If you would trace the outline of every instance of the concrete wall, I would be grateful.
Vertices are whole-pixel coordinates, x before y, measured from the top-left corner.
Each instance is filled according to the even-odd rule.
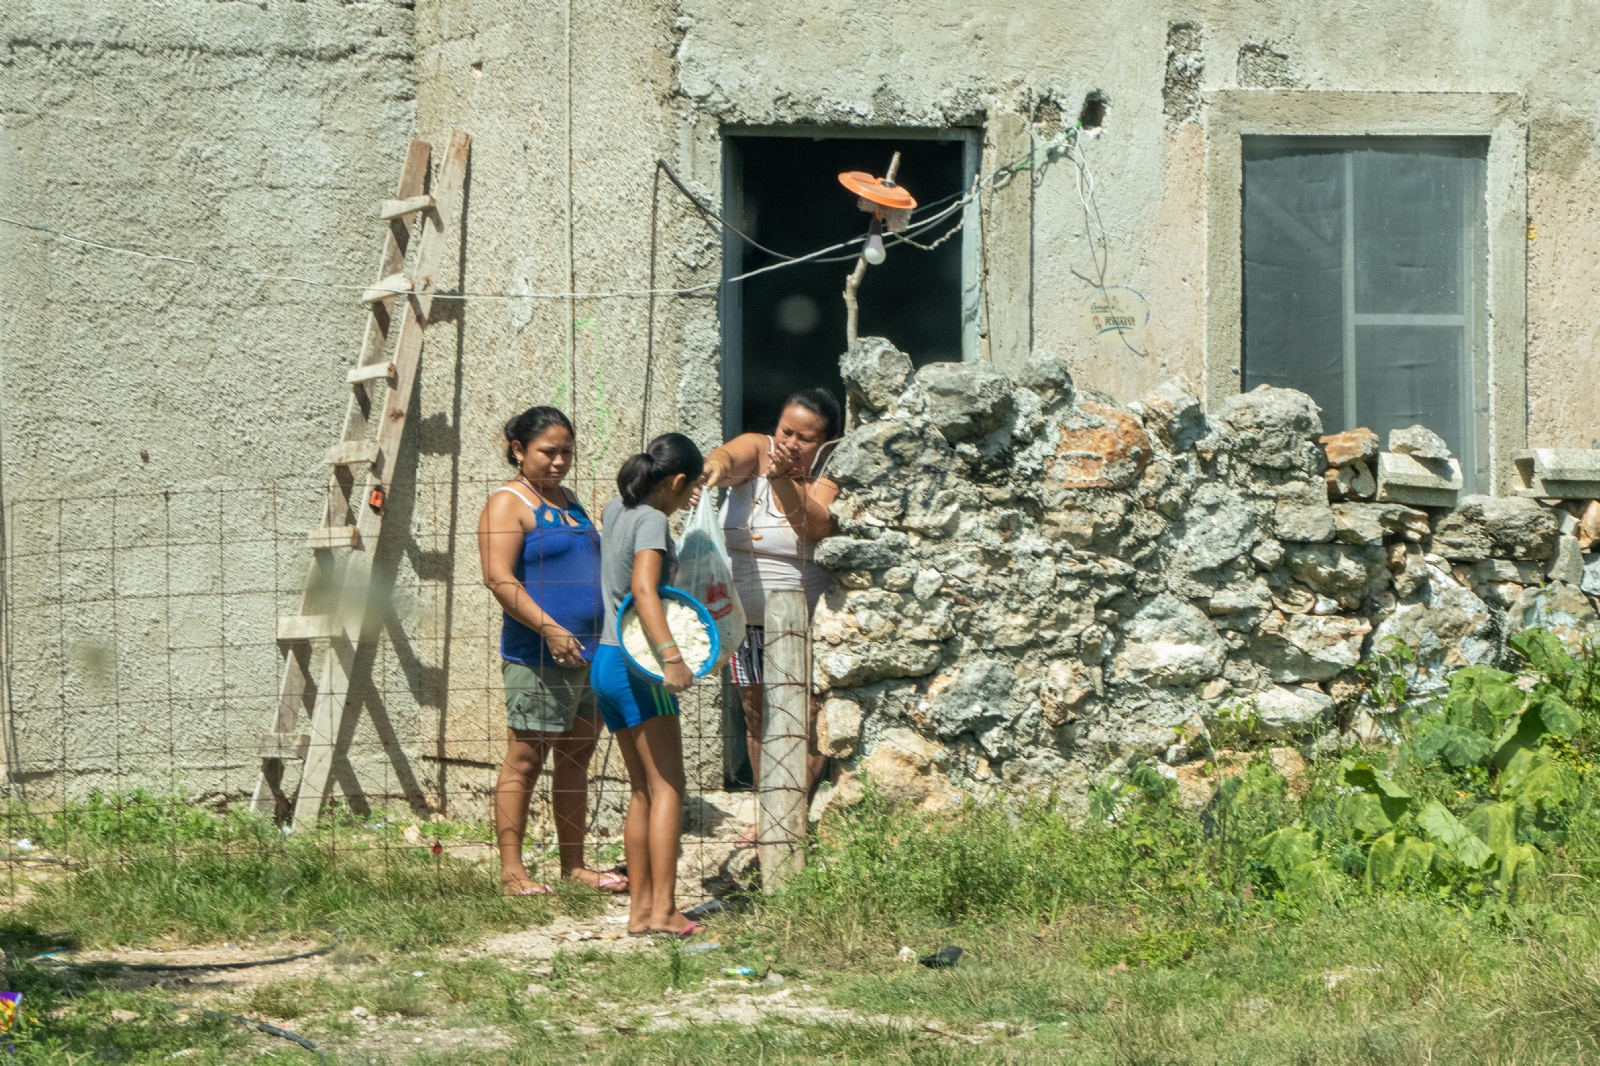
[[[468,292],[504,295],[645,289],[654,237],[657,286],[692,286],[719,278],[721,238],[662,180],[653,232],[654,159],[661,156],[708,198],[718,200],[723,125],[973,126],[984,129],[989,164],[1015,159],[1074,120],[1091,90],[1110,97],[1105,133],[1085,146],[1104,229],[1086,227],[1075,167],[1058,158],[986,201],[987,355],[1014,368],[1035,348],[1065,356],[1078,383],[1131,399],[1172,374],[1201,391],[1216,257],[1237,254],[1207,238],[1207,93],[1232,90],[1520,93],[1527,154],[1527,433],[1534,445],[1582,445],[1600,436],[1600,392],[1584,387],[1600,360],[1595,311],[1599,240],[1596,70],[1585,49],[1600,28],[1600,8],[1557,0],[1510,7],[1413,2],[1333,8],[1315,3],[974,4],[943,0],[886,13],[832,0],[795,6],[722,1],[422,0],[415,7],[266,0],[263,4],[176,4],[128,14],[106,4],[11,5],[0,17],[8,38],[0,87],[8,214],[126,244],[345,280],[371,280],[370,204],[391,182],[411,132],[441,145],[452,126],[475,135],[462,256],[445,273]],[[247,455],[250,475],[316,491],[316,457],[334,433],[359,314],[345,297],[76,249],[10,231],[4,281],[6,498],[93,497],[96,489],[229,484]],[[382,687],[422,780],[437,790],[494,762],[494,610],[479,587],[472,531],[485,483],[502,475],[497,427],[525,404],[557,400],[577,414],[582,454],[577,483],[587,502],[603,503],[611,474],[642,437],[672,426],[714,444],[720,413],[715,289],[682,298],[588,299],[471,299],[435,316],[418,391],[415,475],[425,484],[405,508],[412,537],[398,552],[394,670]],[[1140,352],[1095,340],[1084,327],[1083,302],[1104,270],[1104,282],[1138,289],[1151,311]],[[273,555],[274,587],[294,588],[296,544]],[[12,552],[56,542],[12,520]],[[62,705],[57,683],[15,677],[15,699],[27,683]],[[221,633],[221,614],[195,625]],[[271,518],[293,540],[295,522]],[[249,681],[273,688],[269,669]]]
[[[306,565],[303,538],[320,508],[321,452],[336,436],[347,398],[341,379],[358,343],[364,313],[350,293],[254,279],[228,269],[239,266],[336,281],[367,277],[381,249],[374,205],[392,189],[415,117],[412,11],[396,2],[118,3],[26,0],[0,9],[0,215],[104,242],[208,263],[202,268],[87,248],[0,223],[0,334],[3,346],[3,494],[7,511],[8,647],[15,767],[40,798],[68,785],[180,787],[246,793],[254,782],[254,734],[267,726],[277,684],[274,616],[294,610]]]

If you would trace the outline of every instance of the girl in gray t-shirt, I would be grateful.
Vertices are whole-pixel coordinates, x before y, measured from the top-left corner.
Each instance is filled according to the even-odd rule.
[[[607,615],[591,671],[591,686],[607,727],[615,734],[630,778],[631,795],[624,827],[624,844],[630,884],[629,935],[691,936],[702,929],[677,910],[675,896],[685,784],[676,694],[688,689],[694,680],[669,630],[658,589],[669,582],[676,559],[667,519],[695,499],[704,459],[691,439],[671,432],[653,440],[647,450],[629,459],[616,476],[620,494],[605,506],[602,519],[601,583]],[[620,647],[616,611],[630,592],[642,626],[665,666],[665,678],[659,681],[629,668]]]

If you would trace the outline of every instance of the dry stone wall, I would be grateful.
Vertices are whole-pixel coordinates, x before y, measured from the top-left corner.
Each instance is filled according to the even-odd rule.
[[[936,363],[913,373],[910,359],[880,338],[865,338],[842,359],[854,424],[830,460],[842,535],[820,544],[817,559],[838,577],[814,616],[815,681],[822,694],[818,742],[846,765],[838,796],[858,793],[863,773],[897,796],[935,807],[958,801],[963,790],[1082,794],[1094,777],[1120,762],[1154,756],[1168,765],[1190,761],[1243,720],[1269,737],[1319,747],[1376,735],[1380,726],[1359,706],[1358,663],[1394,637],[1413,648],[1425,678],[1452,666],[1501,660],[1511,631],[1538,623],[1575,637],[1600,623],[1588,593],[1600,593],[1600,563],[1583,555],[1576,514],[1534,499],[1463,496],[1447,509],[1362,498],[1385,495],[1375,460],[1395,453],[1445,465],[1426,430],[1397,432],[1384,454],[1368,430],[1326,435],[1316,405],[1303,393],[1265,386],[1232,398],[1211,415],[1173,382],[1131,405],[1074,386],[1063,361],[1037,354],[1015,381],[987,364]]]

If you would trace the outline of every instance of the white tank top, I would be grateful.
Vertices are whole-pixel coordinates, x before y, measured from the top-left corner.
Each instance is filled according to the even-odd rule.
[[[786,517],[776,507],[768,477],[761,476],[729,488],[721,507],[721,519],[732,564],[733,579],[750,625],[763,625],[767,591],[782,589],[804,590],[811,610],[828,585],[828,574],[813,562],[815,543],[802,544]]]

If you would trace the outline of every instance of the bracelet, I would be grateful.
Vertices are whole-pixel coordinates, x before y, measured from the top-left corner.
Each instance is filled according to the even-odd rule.
[[[662,659],[663,664],[683,664],[685,660],[681,657],[670,659]]]
[[[668,647],[677,647],[677,644],[675,640],[671,640],[655,646],[655,650],[659,652]]]

